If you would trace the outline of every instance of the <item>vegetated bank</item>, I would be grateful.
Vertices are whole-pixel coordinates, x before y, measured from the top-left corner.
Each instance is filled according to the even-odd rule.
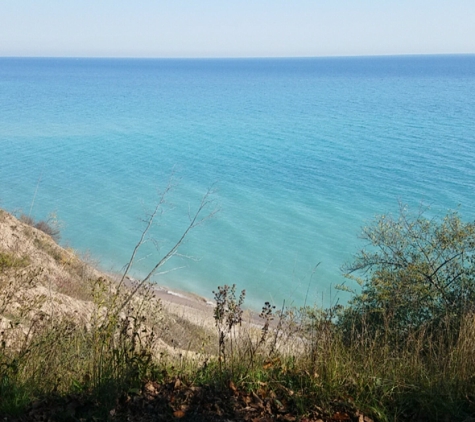
[[[440,219],[426,219],[423,213],[413,215],[402,209],[397,217],[383,216],[362,232],[368,245],[346,267],[349,277],[362,285],[348,305],[324,309],[309,308],[277,310],[266,302],[260,315],[261,325],[246,323],[245,292],[238,292],[235,286],[219,286],[214,293],[216,302],[207,324],[188,318],[184,307],[181,314],[168,312],[151,284],[117,283],[80,259],[74,251],[61,248],[32,221],[21,222],[5,211],[0,211],[0,311],[1,319],[0,378],[0,413],[8,420],[174,420],[290,421],[451,420],[468,421],[475,413],[475,279],[475,224],[463,222],[455,212]]]

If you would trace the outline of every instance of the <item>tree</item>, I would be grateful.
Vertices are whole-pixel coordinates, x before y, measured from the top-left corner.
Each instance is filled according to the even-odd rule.
[[[353,262],[344,266],[343,270],[348,278],[355,279],[361,284],[361,291],[354,296],[340,318],[341,325],[361,325],[364,321],[366,329],[388,331],[403,335],[411,330],[439,326],[442,321],[449,321],[452,327],[457,327],[464,315],[475,310],[475,223],[462,222],[457,212],[450,212],[442,219],[426,219],[423,210],[413,217],[401,206],[397,220],[390,216],[381,216],[370,226],[363,229],[362,238],[368,242],[368,246],[357,254]],[[361,274],[359,278],[353,274]]]

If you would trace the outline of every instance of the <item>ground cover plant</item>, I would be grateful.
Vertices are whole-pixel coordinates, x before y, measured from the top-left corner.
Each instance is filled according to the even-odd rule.
[[[267,302],[259,315],[250,316],[245,310],[245,291],[238,293],[237,286],[218,286],[215,292],[214,329],[209,330],[186,322],[180,335],[196,339],[185,348],[173,348],[173,335],[163,333],[170,320],[148,281],[134,281],[127,278],[127,271],[116,281],[92,271],[76,271],[73,259],[43,233],[27,228],[2,210],[0,217],[2,225],[0,248],[0,414],[8,420],[89,420],[316,421],[471,421],[475,413],[475,259],[475,224],[463,221],[456,213],[449,213],[442,219],[426,217],[424,213],[411,214],[402,207],[397,217],[383,216],[364,229],[362,237],[368,243],[345,268],[350,281],[355,280],[360,284],[348,305],[321,309],[313,307],[277,309]],[[82,284],[81,307],[69,312],[60,306],[69,300],[63,282],[60,293],[51,280],[67,274],[58,270],[69,271],[71,282]],[[209,216],[207,196],[190,220],[190,228]],[[146,230],[161,213],[158,207],[147,221]],[[145,231],[137,246],[145,240],[149,231]],[[168,338],[168,348],[164,346],[163,338]],[[169,251],[176,253],[179,245]]]

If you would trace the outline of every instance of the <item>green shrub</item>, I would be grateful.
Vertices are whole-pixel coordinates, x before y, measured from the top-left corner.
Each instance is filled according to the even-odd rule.
[[[347,277],[358,280],[362,288],[361,292],[356,294],[339,318],[341,326],[359,333],[364,329],[385,335],[389,333],[399,339],[407,337],[408,333],[423,329],[433,332],[436,328],[451,326],[456,333],[465,314],[475,311],[475,224],[463,222],[456,212],[451,212],[442,219],[426,219],[422,212],[413,217],[402,207],[398,219],[383,215],[369,227],[363,229],[362,238],[368,242],[368,247],[359,252],[352,263],[345,266]],[[363,278],[354,278],[353,273],[361,273]]]

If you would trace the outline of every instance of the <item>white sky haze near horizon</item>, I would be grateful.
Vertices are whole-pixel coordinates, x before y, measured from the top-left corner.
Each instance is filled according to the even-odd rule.
[[[162,0],[143,0],[134,2],[122,0],[0,0],[0,56],[130,57],[275,57],[428,54],[475,54],[475,0],[272,0]]]

